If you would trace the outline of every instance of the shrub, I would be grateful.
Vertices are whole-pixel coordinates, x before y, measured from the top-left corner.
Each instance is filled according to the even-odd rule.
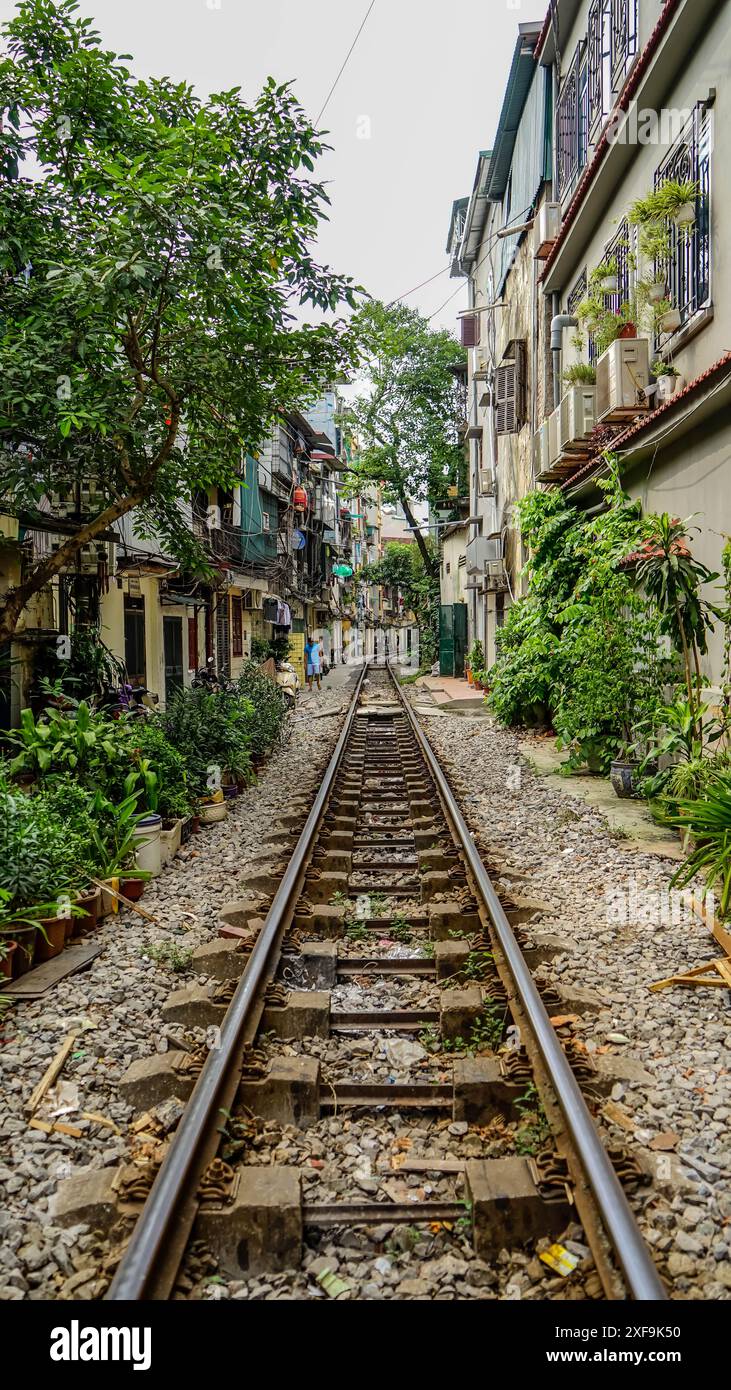
[[[28,796],[3,789],[0,793],[0,888],[8,892],[10,906],[19,908],[39,902],[47,903],[63,892],[71,892],[84,885],[90,872],[95,872],[95,861],[90,842],[80,831],[78,824],[64,822],[42,796]]]
[[[133,767],[139,767],[146,760],[157,777],[156,798],[156,808],[164,819],[186,818],[192,810],[193,799],[190,793],[184,757],[166,736],[160,716],[149,719],[136,721],[131,739],[133,745],[131,753]],[[152,809],[148,802],[148,809]]]
[[[236,695],[251,705],[252,713],[249,719],[249,730],[252,753],[260,757],[271,748],[279,737],[287,712],[286,701],[281,691],[254,662],[250,661],[245,664],[236,683]]]
[[[179,691],[160,718],[164,735],[182,757],[191,795],[197,798],[206,795],[216,784],[215,779],[226,769],[238,777],[251,778],[251,726],[253,707],[249,702],[227,693],[214,693],[198,688]]]

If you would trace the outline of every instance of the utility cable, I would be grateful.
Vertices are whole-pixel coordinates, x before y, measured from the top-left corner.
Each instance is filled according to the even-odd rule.
[[[368,19],[375,4],[375,0],[371,0],[369,7],[364,17],[339,71],[323,105],[315,121],[315,125],[319,126],[320,121],[336,89],[342,75],[355,48]]]

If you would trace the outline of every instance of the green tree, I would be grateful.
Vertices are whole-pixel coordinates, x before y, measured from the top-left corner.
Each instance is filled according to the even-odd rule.
[[[368,584],[398,588],[401,592],[406,608],[414,612],[419,629],[420,651],[420,665],[429,667],[438,657],[438,633],[440,590],[438,574],[427,568],[417,547],[411,543],[391,542],[385,546],[383,557],[377,563],[362,567],[356,578]],[[431,542],[426,542],[430,557],[432,551]]]
[[[122,57],[103,50],[89,20],[78,18],[76,0],[25,0],[4,28],[6,56],[0,62],[0,279],[4,291],[0,328],[0,496],[4,508],[32,520],[45,496],[93,477],[100,497],[94,513],[55,551],[32,565],[0,604],[0,642],[12,635],[22,608],[79,550],[134,507],[142,534],[158,534],[177,558],[195,568],[205,559],[190,534],[181,500],[212,483],[230,487],[239,475],[241,458],[258,445],[276,411],[309,400],[351,361],[352,336],[344,320],[324,321],[342,303],[355,304],[354,284],[313,259],[312,245],[329,198],[312,174],[324,145],[289,88],[269,79],[253,104],[246,104],[237,88],[201,100],[184,81],[134,78]],[[299,321],[302,305],[317,311],[317,323]]]
[[[464,363],[465,352],[446,330],[432,330],[427,320],[401,303],[390,306],[371,300],[354,315],[353,327],[358,337],[361,365],[366,382],[364,393],[349,403],[346,418],[347,429],[357,444],[351,468],[354,484],[380,483],[385,500],[400,504],[413,531],[426,571],[436,575],[439,555],[430,549],[416,522],[412,505],[416,501],[445,502],[449,485],[456,481],[465,456],[458,429],[465,416],[464,389],[455,368]]]

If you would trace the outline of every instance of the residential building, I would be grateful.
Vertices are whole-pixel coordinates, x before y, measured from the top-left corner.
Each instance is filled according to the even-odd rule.
[[[731,355],[727,325],[731,274],[723,240],[728,195],[722,173],[731,140],[730,93],[723,80],[731,59],[731,0],[554,0],[543,23],[520,25],[493,148],[480,152],[472,193],[452,206],[447,249],[452,273],[468,280],[468,307],[461,317],[462,340],[468,351],[469,538],[465,545],[470,640],[480,636],[489,662],[495,658],[495,635],[509,603],[521,592],[524,557],[516,524],[516,502],[535,485],[560,488],[582,508],[600,507],[606,449],[617,454],[626,488],[647,510],[694,517],[699,529],[694,553],[717,572],[723,538],[731,532],[727,408],[731,394]],[[677,197],[690,184],[690,198],[671,216],[637,223],[637,201],[646,211],[656,195]],[[721,625],[711,641],[705,676],[717,685],[723,673]],[[589,300],[611,327],[606,338],[598,331]]]

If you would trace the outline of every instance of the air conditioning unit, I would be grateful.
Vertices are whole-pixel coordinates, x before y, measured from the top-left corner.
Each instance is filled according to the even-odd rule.
[[[596,414],[598,423],[608,423],[628,421],[649,410],[649,403],[645,393],[649,382],[649,339],[639,337],[615,340],[596,362]]]
[[[537,479],[542,474],[549,471],[550,467],[549,460],[549,421],[547,418],[533,436],[533,455],[534,475]]]
[[[263,591],[250,589],[242,591],[242,603],[243,609],[247,611],[256,610],[261,610],[263,607]]]
[[[548,462],[549,468],[553,468],[561,458],[561,454],[560,418],[561,414],[559,405],[548,418]]]
[[[559,409],[559,441],[562,453],[576,453],[586,455],[588,452],[587,441],[596,423],[596,387],[589,385],[572,387],[562,399]]]
[[[270,516],[269,512],[262,511],[261,515],[262,521],[262,532],[267,534],[270,530]]]
[[[480,468],[478,475],[478,483],[479,495],[482,497],[493,497],[496,495],[497,485],[495,476],[491,468]]]
[[[534,258],[539,259],[546,259],[559,235],[561,220],[561,208],[559,202],[544,202],[539,209],[535,235],[535,243]]]
[[[504,559],[489,561],[486,566],[484,577],[484,589],[487,591],[505,591],[508,587],[508,582]]]

